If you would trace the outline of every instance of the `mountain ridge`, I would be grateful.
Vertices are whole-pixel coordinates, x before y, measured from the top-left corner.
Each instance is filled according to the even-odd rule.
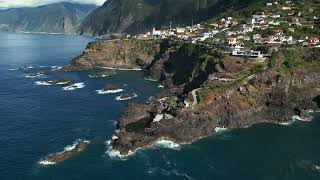
[[[133,34],[149,31],[152,27],[159,28],[165,26],[169,26],[171,20],[173,26],[180,26],[191,25],[193,20],[195,23],[200,22],[219,15],[230,9],[238,10],[258,2],[265,2],[265,0],[253,1],[255,0],[227,0],[225,1],[219,0],[147,0],[108,0],[100,7],[91,12],[84,20],[80,28],[79,34],[96,36],[115,33],[122,34],[128,33]]]
[[[65,2],[60,2],[58,3],[49,4],[36,7],[29,7],[13,8],[2,10],[0,10],[0,31],[5,32],[36,32],[59,33],[76,33],[79,26],[88,13],[92,11],[96,6],[92,4],[84,4]]]

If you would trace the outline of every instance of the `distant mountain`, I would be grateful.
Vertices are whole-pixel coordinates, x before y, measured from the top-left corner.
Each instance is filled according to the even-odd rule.
[[[121,33],[125,32],[128,33],[145,32],[149,30],[153,27],[169,26],[170,21],[172,21],[173,25],[191,25],[192,20],[198,22],[216,16],[229,10],[239,10],[248,6],[253,3],[264,1],[265,0],[108,0],[100,7],[90,13],[84,21],[80,29],[80,34],[95,35],[99,35],[111,33]]]
[[[15,8],[3,10],[0,10],[0,31],[11,32],[37,32],[60,33],[75,33],[83,20],[96,6],[91,4],[78,4],[66,2],[61,2],[37,7],[29,8]]]

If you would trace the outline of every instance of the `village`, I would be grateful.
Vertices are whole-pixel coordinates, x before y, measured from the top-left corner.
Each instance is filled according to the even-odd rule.
[[[217,45],[223,49],[225,53],[227,53],[231,55],[256,59],[263,59],[274,50],[277,50],[282,47],[293,47],[320,48],[319,28],[315,27],[315,22],[319,22],[319,13],[312,8],[305,9],[305,6],[301,6],[293,1],[286,1],[276,0],[265,4],[263,10],[243,19],[231,16],[216,19],[209,23],[207,22],[193,25],[193,19],[190,26],[182,27],[172,27],[172,21],[168,28],[160,29],[159,30],[154,28],[149,32],[135,36],[135,38],[161,38],[159,39],[173,38],[190,43],[201,43]]]

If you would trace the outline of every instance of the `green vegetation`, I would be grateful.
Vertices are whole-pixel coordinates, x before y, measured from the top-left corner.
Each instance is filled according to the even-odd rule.
[[[166,72],[174,74],[172,78],[174,82],[174,84],[179,85],[192,81],[195,77],[203,73],[207,74],[212,68],[214,64],[219,63],[222,58],[221,54],[211,49],[207,48],[203,45],[196,45],[188,43],[184,43],[182,46],[178,46],[176,50],[171,53],[170,59],[165,65]]]

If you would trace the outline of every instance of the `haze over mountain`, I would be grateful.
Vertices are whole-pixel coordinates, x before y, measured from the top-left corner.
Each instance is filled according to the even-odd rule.
[[[5,32],[36,32],[59,33],[75,33],[83,20],[92,10],[96,8],[96,5],[92,4],[82,4],[66,2],[62,2],[35,7],[29,7],[15,8],[0,10],[0,31]]]
[[[100,35],[110,33],[130,33],[145,32],[154,27],[168,26],[171,20],[174,25],[190,25],[192,21],[197,22],[216,16],[228,10],[238,10],[246,7],[253,3],[264,1],[262,0],[190,0],[108,0],[103,5],[92,12],[84,21],[79,32],[82,34],[93,35]]]

